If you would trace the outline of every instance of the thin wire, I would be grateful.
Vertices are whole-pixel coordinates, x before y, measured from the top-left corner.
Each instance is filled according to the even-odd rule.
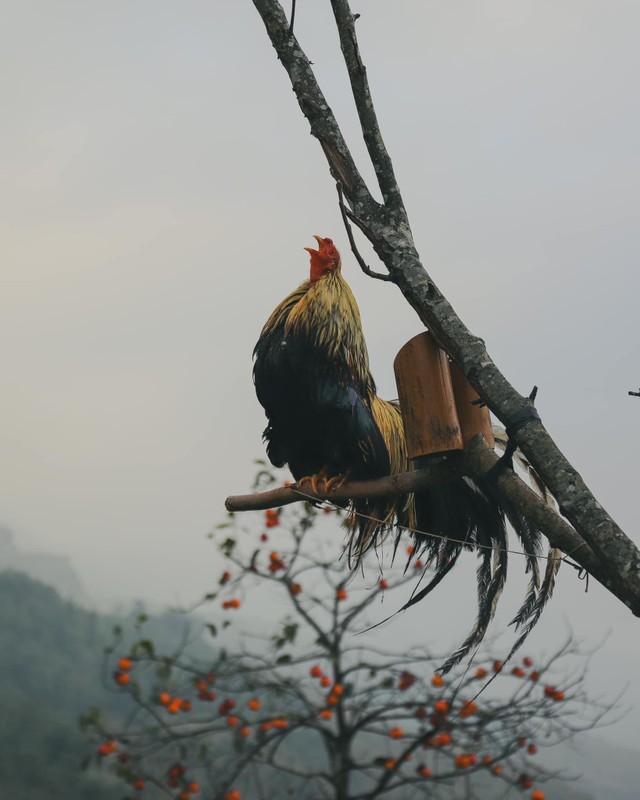
[[[544,555],[531,554],[524,551],[501,548],[479,543],[473,543],[476,548],[482,548],[490,550],[493,552],[501,552],[520,555],[530,558],[535,558],[546,561],[548,557]],[[440,534],[430,533],[412,528],[404,525],[396,524],[394,527],[407,532],[423,536],[427,536],[445,541],[455,542],[461,544],[460,540],[445,536]],[[316,503],[325,503],[331,506],[336,511],[339,507],[327,500],[320,500],[316,497],[307,494],[292,486],[291,489],[302,497]],[[376,523],[380,525],[385,525],[389,523],[376,518],[351,509],[349,513],[353,515]],[[572,553],[584,543],[582,543],[572,551]],[[568,556],[563,556],[562,561]]]

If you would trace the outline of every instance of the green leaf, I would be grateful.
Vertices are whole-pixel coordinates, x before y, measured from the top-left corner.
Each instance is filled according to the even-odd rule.
[[[236,544],[236,540],[231,538],[227,538],[224,542],[221,543],[219,547],[222,552],[228,557],[230,557]]]
[[[147,655],[152,656],[155,652],[155,647],[153,641],[148,639],[144,639],[139,642],[138,643],[139,648],[144,651]]]
[[[211,636],[216,637],[218,632],[217,633],[217,628],[214,624],[209,624],[206,626]]]
[[[291,663],[292,659],[291,655],[289,654],[283,654],[276,659],[276,664],[282,664]]]
[[[289,623],[284,625],[283,630],[283,634],[285,641],[292,644],[295,640],[299,626],[297,623]]]

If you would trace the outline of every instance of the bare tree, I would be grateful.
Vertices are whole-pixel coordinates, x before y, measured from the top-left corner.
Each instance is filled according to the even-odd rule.
[[[276,52],[291,81],[298,103],[325,155],[331,173],[347,205],[341,204],[346,216],[364,234],[387,269],[387,273],[375,273],[357,256],[365,272],[372,277],[394,282],[448,355],[457,363],[489,408],[503,423],[515,443],[521,448],[557,501],[562,514],[572,523],[572,531],[557,514],[555,520],[549,517],[544,531],[553,545],[571,553],[573,559],[630,608],[636,616],[640,615],[640,552],[590,492],[577,470],[568,462],[543,425],[530,399],[517,393],[491,359],[482,340],[468,330],[425,269],[415,247],[407,213],[378,122],[356,32],[357,15],[352,13],[348,0],[330,0],[363,137],[383,201],[377,202],[362,176],[313,71],[312,66],[295,35],[293,22],[294,2],[290,22],[279,0],[253,0]],[[503,481],[502,490],[515,501],[515,482]],[[435,480],[434,471],[423,480]]]
[[[394,579],[380,577],[371,588],[354,589],[347,564],[334,558],[333,518],[309,504],[265,512],[262,527],[242,524],[233,514],[213,535],[226,560],[217,590],[206,597],[214,606],[209,632],[217,638],[218,653],[210,662],[196,659],[183,644],[173,653],[160,653],[144,634],[126,650],[120,639],[107,655],[107,680],[114,690],[129,696],[130,708],[122,721],[105,721],[95,710],[83,720],[96,745],[95,758],[148,797],[165,794],[185,800],[205,793],[214,800],[276,796],[362,800],[455,796],[474,798],[486,796],[487,784],[533,790],[533,800],[544,798],[543,790],[532,787],[551,776],[538,762],[537,752],[597,723],[608,708],[586,697],[583,685],[584,663],[569,679],[563,666],[573,646],[569,643],[538,663],[528,656],[508,670],[501,661],[487,655],[446,680],[434,672],[442,655],[417,646],[407,653],[398,648],[366,644],[355,635],[380,617],[380,603],[401,593],[421,572],[421,564],[396,569]],[[249,625],[260,608],[260,624]],[[286,609],[273,617],[272,608]],[[488,692],[478,695],[495,678]]]

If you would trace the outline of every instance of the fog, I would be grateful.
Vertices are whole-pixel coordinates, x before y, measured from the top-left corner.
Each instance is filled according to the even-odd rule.
[[[395,397],[391,360],[404,342],[420,330],[420,322],[395,287],[366,279],[348,252],[332,181],[251,2],[104,2],[34,0],[8,8],[1,35],[1,247],[0,346],[4,381],[0,396],[2,521],[13,528],[24,546],[70,557],[94,602],[189,603],[217,581],[221,561],[205,535],[224,515],[224,496],[243,491],[251,482],[265,420],[251,383],[251,350],[272,307],[306,276],[312,233],[332,236],[343,250],[343,271],[359,302],[374,374],[382,396]],[[639,400],[626,393],[639,387],[637,310],[640,239],[640,105],[638,97],[640,6],[631,0],[460,0],[454,3],[432,0],[354,0],[361,45],[386,140],[393,158],[420,253],[439,286],[518,391],[539,385],[538,406],[544,423],[603,504],[635,541]],[[530,641],[530,651],[550,651],[569,628],[586,643],[606,642],[594,657],[590,681],[605,692],[631,682],[640,668],[637,620],[593,580],[586,589],[571,569],[562,569],[556,594]],[[299,1],[295,28],[368,179],[373,175],[361,146],[328,3]],[[460,642],[473,616],[473,574],[465,568],[451,575],[436,602],[420,604],[383,635]],[[639,728],[636,710],[607,734],[626,742]],[[640,690],[631,686],[624,702],[638,706]]]

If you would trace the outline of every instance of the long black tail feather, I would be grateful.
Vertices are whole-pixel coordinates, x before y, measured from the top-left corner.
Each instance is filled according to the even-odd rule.
[[[446,661],[439,670],[442,674],[446,674],[468,655],[472,648],[481,642],[495,613],[497,603],[506,582],[508,561],[506,549],[497,546],[494,551],[494,556],[489,555],[488,559],[489,563],[488,570],[492,572],[486,590],[482,591],[480,575],[478,579],[478,615],[474,626],[463,643]],[[485,555],[477,571],[483,573],[482,581],[483,585],[486,580],[487,565],[483,562],[487,560]],[[495,562],[492,570],[491,561]]]
[[[464,641],[439,670],[444,674],[451,670],[482,640],[495,613],[498,601],[506,582],[509,549],[507,523],[512,527],[526,560],[525,573],[530,575],[524,599],[512,622],[520,633],[509,658],[523,642],[538,620],[545,605],[552,593],[559,560],[550,555],[542,584],[538,562],[541,555],[541,533],[515,506],[498,497],[495,485],[495,474],[481,479],[460,478],[435,489],[417,494],[415,499],[418,530],[431,532],[442,538],[415,533],[415,557],[425,556],[427,568],[435,568],[435,575],[427,586],[415,595],[403,606],[403,610],[418,602],[436,587],[454,566],[462,549],[476,549],[480,560],[477,570],[477,617],[474,625]]]
[[[505,661],[509,660],[521,646],[531,631],[538,621],[545,606],[552,596],[555,585],[555,579],[561,563],[561,554],[559,550],[554,548],[550,548],[547,558],[547,564],[543,580],[533,608],[518,638],[512,647]]]
[[[467,656],[482,640],[495,614],[497,604],[506,582],[509,550],[507,525],[511,526],[518,541],[517,548],[525,559],[525,572],[529,578],[523,601],[511,622],[519,633],[509,657],[520,647],[538,620],[552,593],[560,560],[557,551],[550,551],[542,580],[539,562],[541,555],[541,533],[516,506],[506,501],[497,493],[497,470],[479,479],[460,477],[440,485],[422,490],[410,498],[406,506],[392,505],[384,501],[358,501],[355,507],[356,514],[350,525],[355,535],[351,537],[350,556],[357,565],[367,548],[375,548],[395,529],[393,559],[397,556],[406,529],[412,534],[413,543],[405,571],[413,563],[420,559],[433,574],[427,585],[420,589],[418,584],[410,598],[399,610],[405,610],[417,604],[433,591],[454,568],[463,550],[476,550],[479,560],[476,574],[477,586],[477,616],[474,624],[463,642],[441,667],[440,671],[445,674]],[[358,512],[374,518],[379,522],[357,517]],[[443,459],[442,455],[425,459],[430,463]],[[540,486],[528,470],[535,487]],[[424,466],[425,458],[413,466]],[[507,463],[503,463],[502,469],[512,468]]]

